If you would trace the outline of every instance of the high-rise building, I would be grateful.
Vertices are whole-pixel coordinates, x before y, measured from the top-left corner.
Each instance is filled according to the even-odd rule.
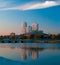
[[[33,23],[32,26],[32,30],[37,31],[38,31],[38,24],[37,23]]]
[[[38,24],[37,23],[33,23],[32,26],[27,26],[27,24],[28,23],[24,22],[21,24],[21,28],[22,34],[28,33],[33,31],[31,30],[35,31],[38,31]]]
[[[27,26],[26,29],[26,33],[28,33],[32,31],[32,27],[31,26]]]
[[[25,22],[24,21],[21,25],[21,28],[22,34],[25,34],[26,32],[27,23]]]

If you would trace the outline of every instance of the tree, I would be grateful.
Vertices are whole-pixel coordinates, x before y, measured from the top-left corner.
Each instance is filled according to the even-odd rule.
[[[52,34],[51,37],[51,39],[56,39],[56,35],[54,34]]]
[[[57,34],[56,37],[58,39],[60,39],[60,34]]]

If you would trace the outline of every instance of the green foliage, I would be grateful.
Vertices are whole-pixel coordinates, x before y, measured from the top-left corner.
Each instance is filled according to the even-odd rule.
[[[32,32],[38,32],[36,30],[32,30]]]

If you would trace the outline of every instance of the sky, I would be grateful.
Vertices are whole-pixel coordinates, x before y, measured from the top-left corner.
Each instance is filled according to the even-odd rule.
[[[39,25],[39,29],[44,31],[45,33],[49,33],[56,34],[60,33],[60,0],[0,0],[0,35],[9,35],[11,32],[15,32],[17,34],[21,34],[21,23],[23,22],[27,22],[28,26],[32,25],[32,23],[38,23]]]

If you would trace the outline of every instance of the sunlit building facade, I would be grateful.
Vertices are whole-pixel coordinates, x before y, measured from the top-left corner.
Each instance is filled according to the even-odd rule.
[[[27,23],[25,22],[24,21],[21,25],[22,34],[29,33],[33,31],[38,31],[38,24],[37,23],[33,23],[32,26],[27,26]]]
[[[31,26],[27,26],[26,29],[26,33],[30,33],[32,31],[32,27]]]
[[[27,23],[25,22],[24,21],[21,25],[21,30],[22,34],[25,34],[26,32]]]
[[[37,23],[33,23],[32,26],[32,30],[34,31],[38,31],[38,24]]]

